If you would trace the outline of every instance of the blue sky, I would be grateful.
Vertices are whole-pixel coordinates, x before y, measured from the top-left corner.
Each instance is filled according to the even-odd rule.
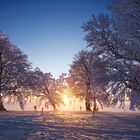
[[[3,33],[7,35],[12,43],[20,48],[24,53],[28,55],[29,61],[33,63],[33,67],[39,67],[42,71],[46,72],[50,72],[55,76],[53,77],[58,77],[61,73],[68,72],[69,66],[72,62],[74,56],[77,52],[86,47],[86,45],[83,40],[84,34],[81,28],[82,24],[88,20],[93,14],[103,13],[107,13],[106,6],[111,3],[111,0],[0,0],[0,29]]]

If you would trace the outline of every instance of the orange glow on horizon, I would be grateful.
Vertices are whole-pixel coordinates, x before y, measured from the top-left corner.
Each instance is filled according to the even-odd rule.
[[[63,94],[62,99],[64,103],[64,105],[69,105],[71,101],[69,97],[65,95],[64,96]]]
[[[62,104],[59,108],[59,110],[64,111],[72,111],[79,110],[79,109],[81,102],[80,103],[79,99],[75,98],[70,91],[71,90],[65,90],[61,96],[61,98],[64,104]]]

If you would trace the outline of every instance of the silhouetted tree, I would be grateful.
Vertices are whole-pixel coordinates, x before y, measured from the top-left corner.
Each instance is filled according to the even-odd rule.
[[[23,109],[24,109],[24,104],[25,102],[24,97],[29,93],[29,89],[31,85],[31,83],[29,83],[29,72],[31,68],[31,66],[27,59],[27,56],[21,52],[21,50],[10,43],[8,39],[4,34],[0,33],[0,111],[4,111],[5,109],[3,105],[3,102],[6,97],[10,102],[11,99],[19,102],[20,107]]]
[[[106,83],[103,88],[106,89],[106,98],[111,105],[116,105],[119,101],[121,107],[124,107],[125,99],[127,95],[130,100],[130,109],[136,109],[134,108],[140,109],[140,72],[140,65],[139,67],[140,59],[140,42],[139,38],[140,34],[139,30],[140,28],[140,15],[139,17],[140,9],[140,3],[138,0],[134,1],[128,0],[120,1],[122,0],[114,0],[112,7],[113,15],[111,19],[110,16],[104,15],[93,16],[90,20],[83,25],[84,32],[87,32],[85,39],[89,47],[92,48],[92,55],[98,57],[102,60],[101,62],[105,64],[106,73],[106,77],[104,79],[104,75],[99,74],[104,80],[99,81],[93,78],[97,83]]]
[[[68,79],[68,83],[70,87],[73,91],[72,91],[75,95],[77,97],[83,99],[85,99],[85,103],[86,109],[87,111],[91,111],[91,102],[93,106],[93,111],[97,111],[97,101],[99,102],[102,107],[102,102],[100,97],[101,95],[101,91],[99,95],[98,92],[99,89],[97,85],[94,80],[96,79],[92,78],[96,76],[97,69],[96,68],[97,63],[95,63],[95,57],[91,54],[93,53],[87,52],[89,51],[82,50],[75,56],[72,64],[70,70],[69,78]],[[99,71],[99,65],[98,67],[98,73],[100,70],[100,74],[102,70],[103,72],[102,66]],[[97,80],[97,77],[96,78]],[[99,77],[98,78],[99,80]]]
[[[50,73],[44,73],[38,69],[36,69],[35,74],[38,80],[37,81],[36,86],[37,84],[37,90],[32,94],[34,95],[38,97],[39,97],[39,102],[42,103],[40,102],[45,101],[45,106],[49,106],[51,104],[55,112],[56,110],[57,112],[57,105],[58,107],[61,102],[60,93],[59,95],[58,86],[57,80],[54,79]]]

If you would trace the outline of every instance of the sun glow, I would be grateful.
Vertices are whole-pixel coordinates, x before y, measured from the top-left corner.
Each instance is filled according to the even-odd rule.
[[[61,96],[63,104],[60,106],[59,110],[64,111],[72,111],[73,109],[73,101],[72,97],[66,94],[64,94]]]
[[[63,95],[62,99],[64,103],[64,105],[69,105],[71,101],[71,100],[67,95]]]
[[[73,96],[70,90],[65,90],[61,96],[61,98],[63,103],[59,108],[60,111],[75,111],[80,109],[78,108],[82,105],[81,104],[78,99]]]

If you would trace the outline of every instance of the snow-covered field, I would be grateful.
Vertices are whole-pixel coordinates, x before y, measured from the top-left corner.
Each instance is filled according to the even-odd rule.
[[[0,115],[0,140],[117,140],[121,139],[122,140],[140,140],[140,114],[128,113],[111,113],[103,112],[97,113],[93,118],[92,113],[86,112],[59,112],[55,113],[51,112],[47,112],[42,115],[38,112],[37,113],[33,112],[1,112]]]

